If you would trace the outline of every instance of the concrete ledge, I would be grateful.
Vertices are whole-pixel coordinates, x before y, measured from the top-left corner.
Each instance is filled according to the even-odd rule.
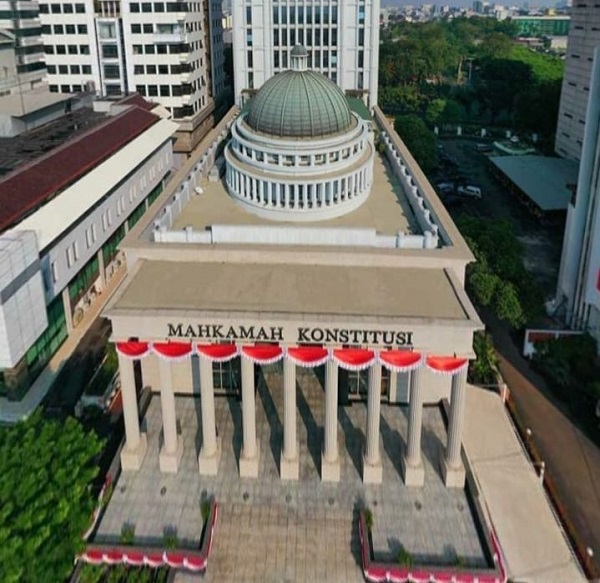
[[[423,487],[424,483],[424,475],[425,477],[424,467],[422,461],[420,460],[418,465],[409,464],[404,454],[401,459],[401,465],[404,482],[407,487]]]
[[[377,463],[373,464],[367,462],[363,454],[363,483],[368,484],[378,484],[382,483],[383,473],[381,458],[379,457]]]
[[[205,455],[204,446],[202,447],[198,458],[199,472],[200,475],[215,476],[217,475],[220,462],[222,449],[221,444],[221,438],[217,436],[216,441],[217,443],[215,452],[211,455]]]
[[[121,464],[121,469],[124,471],[138,471],[141,467],[143,461],[147,452],[147,434],[142,432],[140,435],[140,442],[137,447],[133,449],[129,448],[126,442],[120,454]]]
[[[294,458],[290,459],[285,458],[283,451],[281,452],[280,463],[280,478],[283,480],[299,480],[299,466],[298,445],[296,448],[296,454]]]
[[[452,467],[448,465],[444,457],[442,457],[440,461],[440,468],[444,484],[448,488],[456,488],[463,489],[465,485],[465,481],[466,475],[464,467],[461,462],[460,466],[456,467]]]
[[[321,452],[321,480],[324,482],[340,482],[340,465],[339,456],[333,461],[327,461],[324,456],[324,452]]]
[[[239,469],[240,477],[245,478],[258,478],[258,473],[260,457],[260,442],[257,442],[256,447],[256,454],[252,457],[247,457],[244,452],[243,448],[240,456],[239,463]]]
[[[177,446],[175,452],[166,452],[163,444],[159,453],[159,469],[161,473],[177,473],[179,468],[183,453],[183,442],[182,438],[179,434],[177,437]]]

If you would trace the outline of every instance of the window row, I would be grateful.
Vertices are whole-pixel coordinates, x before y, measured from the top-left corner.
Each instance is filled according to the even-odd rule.
[[[82,74],[87,75],[91,75],[92,71],[90,65],[57,65],[47,65],[47,71],[49,75],[58,74],[70,74],[77,75]]]
[[[278,6],[276,3],[273,7],[273,25],[284,24],[298,24],[302,25],[321,24],[337,24],[338,20],[338,5],[305,6],[301,5],[291,6],[284,5]],[[364,21],[364,6],[360,6],[359,13],[361,9]]]
[[[83,24],[68,24],[66,25],[58,24],[56,25],[42,25],[41,30],[43,34],[88,34],[87,25]]]
[[[201,12],[202,8],[200,3],[176,2],[145,2],[139,3],[130,3],[129,5],[131,13],[149,13],[153,12],[160,13],[169,12],[167,13],[186,12],[188,11],[193,12]]]
[[[135,90],[143,96],[154,97],[160,96],[163,97],[179,97],[185,95],[191,95],[191,89],[185,88],[185,94],[184,91],[184,86],[178,85],[157,85],[153,84],[151,85],[137,85]]]
[[[148,44],[144,45],[136,44],[132,45],[132,50],[134,55],[175,54],[184,54],[189,52],[194,49],[187,43],[183,43],[179,44]]]
[[[72,14],[74,13],[81,14],[85,13],[85,4],[81,3],[74,3],[62,4],[54,3],[50,4],[44,3],[39,3],[39,10],[40,14]]]
[[[308,51],[308,60],[307,65],[309,69],[314,68],[318,70],[325,68],[336,68],[338,64],[337,54],[337,50],[316,50],[312,51]],[[287,69],[289,66],[288,50],[281,51],[275,50],[273,54],[273,63],[275,68]],[[253,60],[251,56],[251,51],[248,51],[248,67],[252,68],[253,64]],[[358,66],[363,66],[364,62],[364,58],[358,60],[362,64]],[[364,53],[360,50],[359,55]]]
[[[337,28],[333,28],[299,29],[287,27],[273,29],[273,46],[293,47],[297,44],[301,44],[309,48],[322,45],[327,46],[332,45],[336,46],[338,42],[338,32]],[[251,41],[251,32],[247,34],[247,41],[248,46],[252,46]],[[363,45],[364,43],[364,29],[359,29],[363,31]],[[250,38],[250,43],[248,43],[248,38]]]
[[[67,54],[72,55],[90,55],[90,49],[89,45],[44,45],[44,53],[50,55],[54,54],[63,55]]]
[[[191,72],[195,69],[188,63],[180,65],[134,65],[134,75],[153,75],[157,74],[162,75],[178,75]],[[201,61],[201,67],[202,65],[202,59]]]

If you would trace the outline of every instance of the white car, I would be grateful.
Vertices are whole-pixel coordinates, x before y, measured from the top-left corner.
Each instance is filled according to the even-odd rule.
[[[457,194],[464,196],[474,197],[475,198],[482,199],[482,192],[480,188],[475,186],[469,185],[465,185],[467,186],[462,186],[457,189]]]

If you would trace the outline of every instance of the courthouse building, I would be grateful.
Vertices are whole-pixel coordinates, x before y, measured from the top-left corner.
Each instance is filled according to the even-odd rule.
[[[140,372],[144,384],[160,397],[163,427],[159,459],[161,472],[177,472],[183,451],[175,394],[199,398],[202,441],[198,458],[199,474],[218,474],[222,446],[215,416],[215,399],[226,393],[241,398],[243,443],[239,458],[240,476],[257,477],[261,455],[271,455],[256,435],[256,383],[260,366],[281,374],[284,405],[280,474],[282,479],[299,479],[299,444],[297,436],[296,375],[300,367],[313,368],[322,381],[325,409],[320,478],[325,481],[341,480],[338,445],[338,411],[354,399],[367,401],[363,481],[381,482],[380,407],[409,405],[408,443],[402,457],[405,484],[422,486],[424,478],[421,449],[422,405],[449,399],[448,440],[440,454],[440,469],[447,486],[463,487],[465,476],[461,453],[468,360],[473,357],[473,332],[483,327],[464,290],[465,267],[474,257],[417,164],[378,107],[368,120],[351,111],[341,90],[323,75],[307,69],[305,49],[297,46],[290,55],[294,69],[268,80],[245,110],[232,109],[173,178],[151,208],[122,243],[130,272],[106,309],[119,355],[126,437],[121,459],[124,470],[137,471],[147,453],[147,437],[140,427],[135,380]]]

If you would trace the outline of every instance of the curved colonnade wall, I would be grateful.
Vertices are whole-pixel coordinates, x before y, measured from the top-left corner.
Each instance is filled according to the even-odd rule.
[[[250,212],[271,220],[298,221],[309,221],[335,218],[356,209],[366,200],[373,182],[373,160],[375,154],[372,135],[366,122],[353,115],[352,127],[346,132],[323,139],[280,139],[256,132],[245,123],[245,115],[240,115],[231,128],[232,138],[225,151],[227,189],[232,198]]]

